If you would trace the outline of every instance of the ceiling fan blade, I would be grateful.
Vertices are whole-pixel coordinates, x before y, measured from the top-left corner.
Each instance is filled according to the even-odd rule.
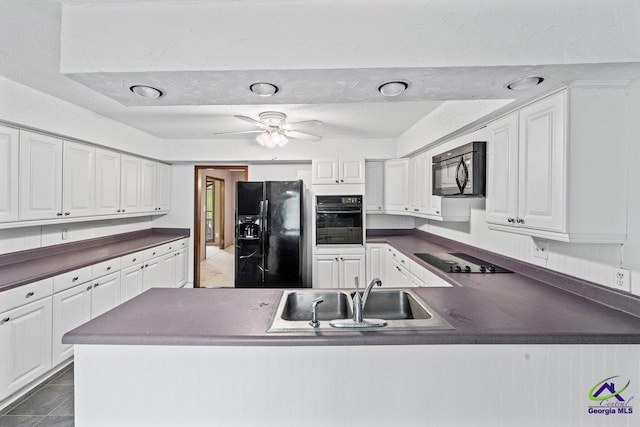
[[[266,129],[268,126],[264,124],[259,121],[247,116],[238,115],[234,115],[234,117],[250,123],[254,125],[258,126],[262,129]]]
[[[308,133],[299,131],[287,130],[285,130],[285,135],[288,137],[294,138],[296,139],[307,140],[315,142],[319,141],[323,138],[322,137]]]
[[[303,121],[285,124],[284,128],[287,130],[300,130],[304,129],[317,131],[321,130],[324,124],[322,121],[316,120],[306,120],[308,121]]]
[[[226,132],[212,133],[212,135],[223,135],[242,134],[260,133],[265,132],[262,130],[251,130],[247,131],[238,131]]]

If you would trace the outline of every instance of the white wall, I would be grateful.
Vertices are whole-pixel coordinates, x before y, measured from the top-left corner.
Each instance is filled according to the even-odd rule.
[[[163,156],[163,145],[161,139],[102,116],[83,108],[33,89],[0,76],[0,120],[78,139],[112,148],[162,160]]]
[[[208,162],[246,163],[253,161],[264,161],[305,163],[314,158],[341,157],[362,157],[368,159],[376,159],[393,158],[396,154],[396,144],[395,139],[380,138],[368,139],[344,139],[332,138],[314,142],[297,140],[289,142],[286,146],[273,149],[266,149],[253,140],[224,140],[220,139],[212,140],[169,140],[164,142],[164,160],[171,162],[184,162],[204,164]]]

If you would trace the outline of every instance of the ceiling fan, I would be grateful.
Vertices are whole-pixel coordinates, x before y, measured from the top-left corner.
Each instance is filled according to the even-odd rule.
[[[257,120],[247,116],[239,115],[234,115],[234,117],[252,124],[257,127],[257,129],[245,131],[214,133],[213,135],[243,134],[258,133],[257,140],[261,145],[271,148],[278,146],[283,146],[287,143],[289,138],[296,139],[314,141],[319,141],[323,138],[315,133],[321,131],[324,123],[318,120],[310,120],[291,123],[286,122],[287,117],[284,113],[272,111],[266,111],[259,114],[259,119]]]

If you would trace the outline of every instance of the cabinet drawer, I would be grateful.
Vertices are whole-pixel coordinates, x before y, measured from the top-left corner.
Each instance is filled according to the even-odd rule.
[[[160,253],[165,254],[176,251],[182,248],[183,247],[180,242],[182,242],[182,240],[180,241],[176,241],[164,244],[161,248],[162,248]]]
[[[77,285],[92,280],[92,267],[88,266],[82,268],[58,275],[53,278],[54,289],[54,293],[70,288]]]
[[[53,278],[49,278],[34,282],[18,287],[0,293],[0,312],[4,312],[31,302],[51,295],[53,291]]]
[[[121,268],[121,258],[116,258],[109,260],[96,264],[92,265],[92,278],[98,278],[103,276],[107,274],[113,273],[119,271]]]
[[[121,257],[121,268],[123,269],[140,263],[145,262],[162,254],[161,247],[154,247],[152,248],[137,252]]]
[[[389,248],[389,252],[392,259],[396,261],[399,265],[404,267],[405,269],[409,270],[410,266],[410,262],[411,260],[406,256],[395,249],[391,248]]]

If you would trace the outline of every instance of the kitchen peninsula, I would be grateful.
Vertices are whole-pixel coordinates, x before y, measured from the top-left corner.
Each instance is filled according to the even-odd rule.
[[[455,329],[443,331],[356,331],[267,333],[282,291],[265,289],[152,289],[64,336],[64,342],[75,344],[76,418],[77,426],[126,425],[199,425],[292,426],[302,423],[313,426],[459,425],[530,426],[602,425],[602,416],[589,408],[603,403],[590,400],[587,393],[596,383],[614,376],[631,383],[622,395],[630,412],[618,412],[606,419],[609,426],[638,425],[640,417],[633,398],[640,392],[640,318],[519,274],[462,276],[449,287],[412,289]],[[404,247],[417,243],[411,236],[377,237]],[[437,243],[427,243],[420,250],[443,248]]]

